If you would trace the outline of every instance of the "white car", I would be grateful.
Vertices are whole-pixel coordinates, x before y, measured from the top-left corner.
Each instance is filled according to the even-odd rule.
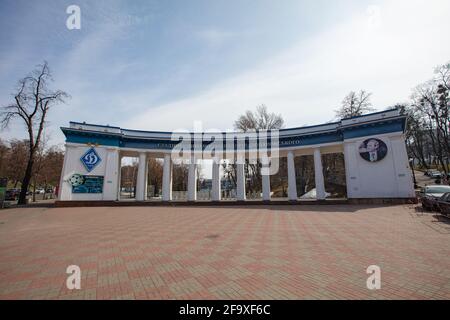
[[[442,173],[438,171],[432,171],[429,176],[432,178],[438,179],[436,178],[442,178]]]

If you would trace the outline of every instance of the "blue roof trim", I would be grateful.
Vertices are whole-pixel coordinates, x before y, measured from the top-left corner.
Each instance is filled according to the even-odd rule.
[[[398,109],[387,110],[375,112],[347,118],[344,118],[340,121],[336,121],[323,124],[303,126],[299,127],[289,128],[283,128],[278,131],[280,132],[284,132],[296,130],[316,128],[332,125],[336,125],[341,123],[341,121],[346,120],[354,119],[364,117],[369,117],[375,115],[381,114],[392,111],[399,110]],[[80,125],[95,126],[99,127],[115,129],[119,129],[125,131],[144,133],[168,134],[173,134],[169,131],[152,131],[142,130],[130,129],[122,128],[117,126],[103,125],[88,123],[84,122],[70,121],[70,124]],[[226,131],[222,131],[221,133],[226,133]],[[257,133],[260,130],[256,130]],[[193,133],[195,132],[190,132]]]
[[[121,138],[120,135],[115,135],[108,133],[103,133],[91,132],[85,131],[73,130],[66,128],[61,128],[66,137],[66,142],[74,143],[87,144],[95,144],[109,146],[114,146],[119,147]]]
[[[307,129],[323,127],[331,125],[336,125],[340,123],[340,121],[336,122],[332,122],[324,124],[315,125],[305,126],[291,128],[287,128],[281,129],[278,131],[283,132],[295,130]]]
[[[78,125],[84,125],[95,126],[107,128],[120,129],[121,129],[120,127],[107,125],[103,125],[87,123],[71,121],[68,123]]]
[[[129,129],[122,128],[117,126],[101,125],[86,123],[70,121],[69,124],[80,125],[95,126],[99,127],[115,129],[119,129],[125,131],[141,133],[146,133],[167,134],[171,134],[174,132],[168,131],[149,131],[145,130]],[[290,128],[283,128],[278,131],[282,132],[286,132],[296,130],[307,129],[324,127],[326,126],[339,124],[341,122],[337,121],[339,122],[332,122],[324,124],[306,126]],[[223,133],[223,134],[227,133],[226,131],[222,131],[219,133]],[[256,130],[256,132],[262,131],[260,130]],[[196,133],[194,132],[190,132],[191,134]]]
[[[365,114],[357,116],[350,117],[346,118],[341,119],[343,120],[347,120],[359,118],[364,117],[380,114],[385,113],[391,111],[400,110],[397,108],[393,108],[395,109],[390,109],[382,111],[370,113],[369,114]]]
[[[397,132],[404,132],[406,120],[405,116],[393,117],[357,123],[339,127],[334,130],[328,130],[313,132],[280,136],[279,147],[284,148],[314,145],[321,144],[341,142],[347,139]],[[155,150],[170,150],[179,142],[164,138],[150,137],[142,137],[128,136],[120,133],[86,130],[81,130],[77,128],[66,128],[61,128],[66,137],[66,142],[72,143],[91,144],[129,148]],[[325,125],[312,126],[312,128],[317,127],[324,126],[337,123],[323,124]],[[206,147],[211,141],[205,141],[202,147]],[[284,132],[296,129],[283,129]],[[248,149],[248,140],[246,143],[246,149]],[[132,132],[138,130],[128,130]],[[108,127],[110,128],[117,128],[119,127]],[[154,132],[158,134],[163,132]],[[223,145],[226,146],[225,140]],[[101,126],[107,128],[108,126]]]
[[[349,127],[342,129],[344,139],[349,139],[361,137],[368,136],[383,134],[395,132],[404,132],[405,124],[405,119],[397,119],[393,120],[387,121],[381,124],[379,123],[368,123],[358,126]]]

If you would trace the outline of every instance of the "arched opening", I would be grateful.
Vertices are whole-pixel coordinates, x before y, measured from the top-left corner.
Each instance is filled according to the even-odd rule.
[[[156,157],[148,157],[147,191],[147,200],[154,201],[158,201],[162,200],[162,185],[163,173],[164,159]]]
[[[327,194],[327,198],[347,198],[346,177],[345,166],[344,153],[330,153],[328,154],[322,154],[322,161],[324,178],[325,190]]]
[[[120,200],[135,199],[136,197],[136,188],[138,167],[138,163],[139,159],[137,157],[123,156],[120,162],[120,187],[119,198]]]

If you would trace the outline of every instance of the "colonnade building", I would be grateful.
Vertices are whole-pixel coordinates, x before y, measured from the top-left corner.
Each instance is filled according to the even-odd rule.
[[[193,202],[197,201],[197,164],[199,159],[213,159],[212,172],[211,201],[218,202],[222,201],[220,164],[227,160],[235,163],[236,202],[248,201],[246,196],[245,163],[256,158],[263,167],[272,165],[275,160],[286,158],[287,162],[287,200],[294,202],[299,201],[295,163],[295,157],[310,155],[314,158],[315,199],[323,202],[328,196],[324,180],[323,155],[331,153],[342,153],[345,163],[346,199],[413,199],[415,195],[411,171],[405,143],[406,117],[395,109],[341,120],[336,122],[312,126],[253,133],[227,132],[164,132],[131,130],[118,127],[71,122],[69,126],[61,128],[66,138],[66,149],[59,190],[59,202],[123,202],[121,195],[121,157],[138,157],[135,197],[136,202],[148,202],[148,159],[151,157],[163,159],[163,169],[161,202],[173,202],[172,191],[173,163],[184,158],[188,166],[187,201]],[[270,186],[271,172],[262,170],[262,200],[268,202],[272,201]]]

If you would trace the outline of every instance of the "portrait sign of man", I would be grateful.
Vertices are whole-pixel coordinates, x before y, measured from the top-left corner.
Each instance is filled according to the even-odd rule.
[[[386,156],[387,152],[387,147],[385,143],[378,139],[372,138],[366,140],[360,145],[359,150],[361,157],[367,161],[372,162],[376,162],[381,160]]]

